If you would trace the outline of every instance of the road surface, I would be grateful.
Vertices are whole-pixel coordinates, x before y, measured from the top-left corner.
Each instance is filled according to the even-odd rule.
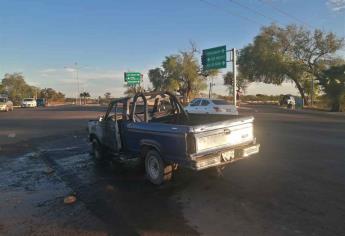
[[[0,235],[345,235],[345,117],[315,112],[305,113],[285,110],[274,106],[244,106],[239,113],[255,115],[255,134],[261,146],[261,152],[255,157],[238,162],[228,167],[219,175],[216,171],[208,170],[200,172],[181,170],[177,171],[172,182],[158,187],[152,185],[145,180],[143,170],[129,166],[122,169],[98,166],[93,163],[89,154],[90,148],[86,135],[86,121],[102,114],[106,107],[77,107],[69,106],[34,109],[17,109],[12,113],[0,113],[0,218]],[[76,202],[72,204],[64,204],[64,198],[71,195],[76,197]]]

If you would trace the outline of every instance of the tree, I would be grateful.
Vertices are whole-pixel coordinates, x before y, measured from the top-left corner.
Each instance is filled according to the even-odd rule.
[[[110,92],[106,92],[104,95],[104,96],[106,100],[110,100],[111,96],[111,93]]]
[[[345,101],[345,64],[341,65],[336,65],[324,70],[321,76],[319,76],[319,82],[327,96],[330,99],[331,103],[331,111],[342,111],[342,106],[344,105]]]
[[[179,92],[183,96],[185,100],[189,100],[192,94],[197,94],[198,92],[207,88],[206,77],[203,73],[198,62],[196,55],[197,50],[192,45],[192,49],[188,51],[181,51],[180,53],[168,56],[165,59],[162,63],[162,68],[157,68],[149,70],[149,77],[152,84],[154,90],[166,90],[174,92]]]
[[[317,81],[313,81],[311,76],[306,76],[302,82],[301,81],[303,89],[305,90],[306,100],[310,101],[311,97],[315,98],[321,91],[321,89]],[[314,86],[313,84],[314,82]]]
[[[144,88],[140,86],[132,85],[125,85],[126,89],[124,93],[124,94],[129,96],[133,96],[137,93],[142,92],[144,92]]]
[[[20,102],[23,98],[27,98],[34,97],[38,88],[29,85],[25,82],[24,77],[21,73],[17,73],[9,74],[7,73],[2,80],[2,88],[3,92],[7,94],[12,101],[16,104],[19,104]]]
[[[85,105],[86,103],[86,99],[90,97],[91,97],[89,92],[83,91],[85,92],[80,93],[80,97],[83,98],[84,102]]]
[[[245,92],[248,86],[249,82],[241,73],[237,73],[239,74],[236,77],[236,89],[241,91],[241,90]],[[233,72],[228,72],[223,76],[224,84],[224,85],[228,86],[229,95],[230,94],[232,94],[233,90]]]
[[[62,93],[51,88],[43,88],[45,89],[41,89],[39,93],[39,97],[45,98],[47,102],[54,100],[60,100],[65,98],[65,95]]]
[[[161,90],[165,88],[165,80],[164,71],[160,68],[156,68],[154,69],[150,69],[148,73],[148,76],[151,83],[155,91],[157,91]]]
[[[0,84],[0,94],[5,94],[6,92],[6,87],[2,84]]]
[[[182,52],[178,55],[171,57],[174,63],[166,64],[163,61],[163,66],[167,74],[167,78],[170,82],[169,84],[173,86],[178,87],[177,91],[181,93],[187,102],[191,96],[191,95],[196,94],[201,90],[207,89],[206,78],[201,74],[201,70],[195,55],[195,49],[193,49],[189,51]]]
[[[305,88],[303,85],[303,81],[311,76],[317,79],[320,75],[321,71],[325,68],[327,64],[336,59],[335,56],[336,51],[343,47],[345,41],[341,38],[337,38],[335,34],[331,33],[326,33],[316,29],[313,33],[303,28],[292,25],[282,28],[274,24],[262,28],[260,33],[255,38],[253,43],[245,47],[240,53],[238,61],[240,70],[245,77],[251,81],[256,81],[280,85],[284,80],[292,80],[295,84],[306,104],[308,103],[305,94]]]

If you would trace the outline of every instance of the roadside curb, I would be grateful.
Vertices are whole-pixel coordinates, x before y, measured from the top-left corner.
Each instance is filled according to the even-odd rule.
[[[337,116],[339,117],[344,116],[345,118],[345,112],[336,112],[320,111],[315,110],[301,109],[297,109],[291,110],[281,107],[278,106],[279,109],[293,112],[298,113],[311,114],[315,114]]]

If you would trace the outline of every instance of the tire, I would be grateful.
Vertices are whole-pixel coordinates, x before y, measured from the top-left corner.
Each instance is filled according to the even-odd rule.
[[[92,139],[92,155],[95,162],[100,163],[104,161],[104,155],[103,150],[100,144],[97,139]]]
[[[173,170],[172,165],[165,165],[159,153],[155,150],[152,150],[148,151],[145,157],[145,166],[146,176],[148,180],[152,183],[156,185],[160,185],[164,182],[171,180]]]

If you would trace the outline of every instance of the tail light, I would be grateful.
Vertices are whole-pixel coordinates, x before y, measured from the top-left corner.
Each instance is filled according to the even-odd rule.
[[[187,136],[187,152],[190,154],[196,153],[196,141],[194,135],[192,133],[188,133]]]
[[[221,109],[218,107],[214,107],[214,110],[217,112],[221,112]]]

